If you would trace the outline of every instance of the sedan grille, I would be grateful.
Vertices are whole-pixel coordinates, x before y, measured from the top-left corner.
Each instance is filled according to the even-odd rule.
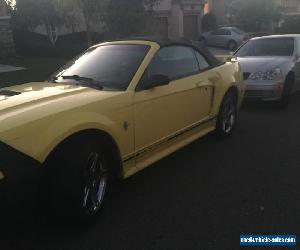
[[[270,98],[274,96],[274,92],[269,90],[270,91],[254,90],[247,90],[245,94],[245,97],[262,98]]]

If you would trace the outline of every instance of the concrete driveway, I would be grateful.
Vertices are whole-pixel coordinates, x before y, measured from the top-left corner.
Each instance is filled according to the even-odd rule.
[[[117,250],[150,249],[223,250],[254,249],[254,248],[239,248],[239,235],[260,233],[279,234],[300,234],[299,220],[300,192],[300,121],[299,117],[300,107],[300,97],[298,93],[293,99],[288,109],[279,110],[267,103],[245,104],[240,114],[236,130],[232,137],[220,141],[213,133],[199,140],[156,163],[151,167],[130,178],[111,191],[99,217],[93,225],[74,227],[71,222],[69,226],[62,227],[60,223],[51,223],[50,214],[28,217],[28,223],[12,225],[10,229],[2,225],[0,232],[0,244],[2,250],[51,250],[55,249],[66,250],[89,250],[112,249]],[[272,249],[256,247],[259,250]]]

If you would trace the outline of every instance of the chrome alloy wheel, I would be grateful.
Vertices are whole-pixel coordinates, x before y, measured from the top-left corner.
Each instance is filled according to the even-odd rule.
[[[236,116],[234,104],[232,101],[228,101],[224,107],[222,114],[222,129],[226,134],[230,133],[234,126],[236,120]]]
[[[104,198],[106,190],[108,179],[108,175],[103,158],[96,152],[91,152],[88,158],[86,166],[84,170],[84,181],[83,206],[84,210],[87,214],[91,215],[96,214],[99,209],[100,208]]]

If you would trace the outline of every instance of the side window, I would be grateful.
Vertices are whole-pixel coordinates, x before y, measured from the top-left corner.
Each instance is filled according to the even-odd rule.
[[[195,52],[199,65],[201,71],[206,69],[210,67],[210,66],[206,59],[197,51],[195,51]]]
[[[217,35],[218,34],[218,30],[216,30],[209,33],[212,35]]]
[[[148,67],[148,77],[159,74],[167,75],[171,80],[180,78],[181,77],[193,74],[199,72],[199,66],[193,50],[192,48],[183,46],[172,46],[168,47],[165,47],[159,50]]]
[[[228,36],[232,35],[232,32],[230,30],[225,30],[225,35],[230,35]]]
[[[217,30],[211,33],[214,35],[227,35],[228,33],[227,32],[228,30],[222,28]]]

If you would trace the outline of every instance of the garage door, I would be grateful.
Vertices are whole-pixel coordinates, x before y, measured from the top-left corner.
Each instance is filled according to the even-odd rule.
[[[188,15],[184,16],[184,37],[188,39],[197,40],[198,38],[198,16],[196,15]]]
[[[151,28],[153,35],[160,37],[168,37],[168,18],[166,17],[155,17],[152,19]]]

